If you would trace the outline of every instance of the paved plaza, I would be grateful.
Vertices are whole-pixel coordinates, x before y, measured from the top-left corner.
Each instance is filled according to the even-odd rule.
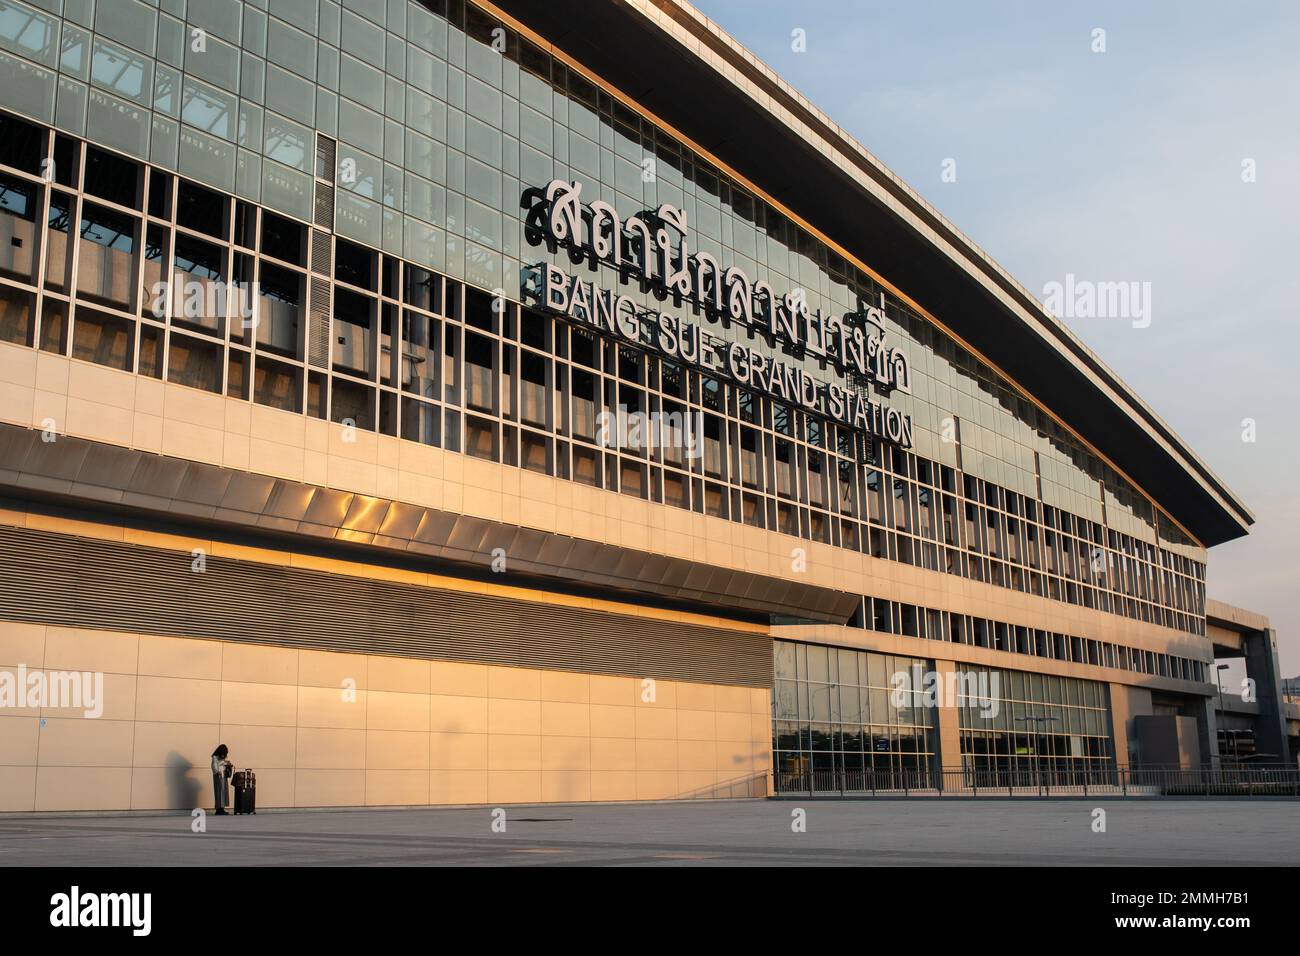
[[[954,865],[1289,865],[1300,861],[1300,802],[1216,800],[1042,801],[792,800],[514,806],[504,808],[505,832],[495,832],[493,807],[267,811],[251,817],[207,817],[205,833],[193,833],[188,814],[62,815],[0,815],[0,861],[12,866],[179,865]],[[1094,810],[1105,809],[1105,832],[1093,832]],[[794,832],[797,811],[804,811],[805,831]]]

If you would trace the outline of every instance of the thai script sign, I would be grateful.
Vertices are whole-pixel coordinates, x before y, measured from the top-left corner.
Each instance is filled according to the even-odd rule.
[[[882,393],[911,393],[908,357],[886,341],[884,301],[857,314],[829,315],[808,307],[806,292],[796,289],[779,294],[764,280],[754,280],[734,265],[724,269],[710,254],[690,251],[686,212],[667,204],[622,219],[608,203],[581,201],[581,183],[554,180],[543,189],[529,189],[523,199],[531,205],[526,233],[531,241],[569,250],[572,259],[607,265],[662,298],[687,303],[715,320],[751,328],[789,353],[814,357],[839,374],[838,382],[815,379],[803,367],[764,355],[741,342],[725,340],[670,313],[640,307],[631,297],[543,261],[524,281],[524,301],[633,344],[649,347],[675,360],[725,375],[734,381],[905,447],[912,446],[912,417],[871,398],[871,387]]]

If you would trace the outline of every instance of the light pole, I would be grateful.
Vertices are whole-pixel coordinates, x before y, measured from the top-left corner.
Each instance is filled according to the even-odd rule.
[[[1028,724],[1040,725],[1052,721],[1060,719],[1055,716],[1046,716],[1030,715],[1022,717],[1016,717],[1015,721],[1022,721]],[[1042,790],[1042,784],[1041,771],[1039,757],[1039,749],[1037,737],[1035,734],[1034,746],[1035,766],[1036,777],[1040,794]]]
[[[1216,678],[1218,686],[1219,709],[1219,719],[1223,721],[1225,714],[1223,706],[1222,672],[1230,667],[1228,664],[1218,664],[1216,667]],[[1234,763],[1236,763],[1236,758],[1235,739],[1233,739],[1233,753]],[[1224,731],[1224,736],[1228,736],[1227,728],[1225,726]]]

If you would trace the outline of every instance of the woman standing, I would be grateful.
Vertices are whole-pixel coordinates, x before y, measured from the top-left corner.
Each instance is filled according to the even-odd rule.
[[[227,815],[226,807],[227,803],[226,778],[232,768],[231,762],[227,760],[228,750],[226,744],[220,744],[212,754],[211,767],[213,778],[215,808],[215,815]]]

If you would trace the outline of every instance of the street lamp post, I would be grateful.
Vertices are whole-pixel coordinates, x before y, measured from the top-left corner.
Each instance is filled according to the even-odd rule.
[[[1219,710],[1219,719],[1223,721],[1225,714],[1223,705],[1222,672],[1228,668],[1229,664],[1220,664],[1216,666],[1216,678],[1218,686]],[[1233,753],[1234,765],[1236,762],[1236,756],[1235,739],[1233,739]],[[1227,729],[1225,726],[1224,731],[1225,736],[1227,736]]]
[[[1055,716],[1046,716],[1030,715],[1022,717],[1016,717],[1015,721],[1022,721],[1028,724],[1040,725],[1052,721],[1060,719]],[[1034,749],[1036,777],[1040,796],[1042,792],[1042,780],[1037,735],[1035,735]]]

